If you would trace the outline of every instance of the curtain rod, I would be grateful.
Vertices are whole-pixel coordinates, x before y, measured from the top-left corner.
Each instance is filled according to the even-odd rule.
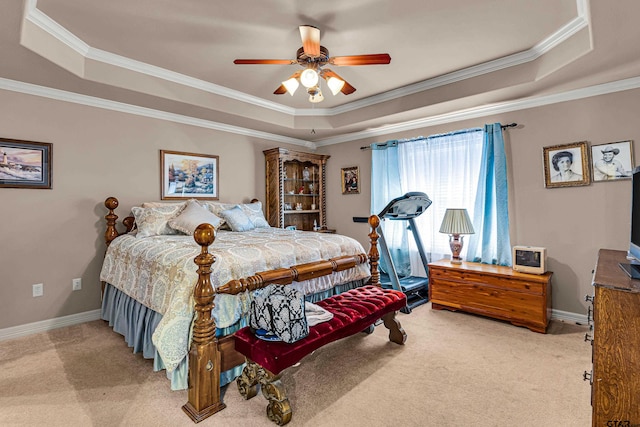
[[[390,143],[395,144],[407,142],[410,142],[421,139],[427,139],[424,137],[418,137],[414,138],[399,140],[393,140],[387,141],[384,143],[376,144],[382,146]],[[452,135],[460,133],[476,131],[482,128],[475,128],[467,130],[459,131],[454,131],[449,133],[439,134],[435,136]],[[501,127],[504,131],[504,129],[518,126],[519,125],[514,122],[509,124],[501,125]],[[370,150],[372,145],[360,147],[361,150]]]

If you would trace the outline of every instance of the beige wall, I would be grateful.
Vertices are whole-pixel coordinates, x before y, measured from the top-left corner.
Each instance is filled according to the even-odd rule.
[[[103,204],[106,197],[115,196],[121,201],[117,213],[121,219],[128,215],[132,206],[141,202],[160,199],[159,149],[220,155],[220,200],[232,202],[248,201],[254,197],[264,199],[264,159],[262,151],[279,145],[271,141],[255,141],[247,137],[110,111],[9,92],[0,92],[0,137],[53,143],[53,190],[1,189],[0,228],[0,329],[97,309],[100,305],[99,272],[104,251],[104,217],[107,212]],[[31,285],[44,282],[44,297],[32,298]],[[83,278],[83,290],[72,292],[71,279]]]
[[[280,145],[270,141],[257,141],[246,137],[9,92],[0,92],[0,137],[53,143],[53,190],[1,189],[0,228],[0,329],[87,311],[99,308],[99,273],[104,246],[104,198],[114,195],[120,199],[119,217],[125,217],[133,205],[142,201],[159,199],[159,150],[164,149],[220,155],[220,200],[232,202],[246,201],[253,197],[264,198],[264,162],[262,150]],[[510,179],[512,243],[548,247],[550,270],[554,271],[553,287],[554,309],[584,314],[583,296],[590,292],[591,271],[599,248],[626,249],[629,233],[630,181],[599,183],[584,187],[544,189],[542,170],[542,147],[585,140],[595,144],[638,138],[637,113],[640,109],[640,91],[636,90],[412,131],[373,140],[360,141],[325,147],[320,150],[332,156],[328,163],[328,225],[367,244],[368,226],[352,223],[352,216],[368,216],[370,196],[370,153],[359,149],[363,145],[388,139],[426,135],[495,122],[518,122],[520,127],[506,132]],[[362,192],[358,195],[341,195],[340,167],[360,166]],[[31,297],[31,284],[44,283],[44,297]],[[83,290],[71,292],[71,279],[83,278]]]
[[[637,113],[640,109],[640,90],[634,90],[486,117],[416,130],[374,139],[324,147],[322,151],[331,155],[328,165],[328,225],[365,243],[366,225],[352,223],[352,216],[368,216],[370,199],[370,151],[359,150],[361,146],[390,139],[430,135],[459,129],[482,126],[486,123],[519,123],[518,128],[512,128],[505,132],[505,137],[509,175],[510,213],[511,244],[541,246],[548,248],[548,268],[555,273],[552,280],[553,309],[583,315],[587,313],[584,296],[591,293],[591,275],[599,248],[626,250],[628,246],[630,219],[630,180],[594,183],[588,186],[548,189],[544,187],[542,152],[545,146],[583,141],[596,144],[626,140],[640,140]],[[340,195],[340,168],[352,165],[360,166],[362,187],[360,195]]]

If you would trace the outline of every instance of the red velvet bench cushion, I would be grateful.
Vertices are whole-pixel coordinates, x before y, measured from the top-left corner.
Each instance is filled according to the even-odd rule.
[[[310,327],[309,335],[305,338],[294,343],[289,344],[281,342],[266,341],[255,337],[248,326],[235,333],[235,349],[246,357],[276,375],[288,367],[293,365],[315,350],[329,343],[362,331],[387,313],[397,311],[406,306],[406,295],[398,290],[384,289],[369,285],[347,291],[318,302],[317,304],[333,314],[332,320]]]

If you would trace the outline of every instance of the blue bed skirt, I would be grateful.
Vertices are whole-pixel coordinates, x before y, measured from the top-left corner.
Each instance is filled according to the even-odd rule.
[[[154,360],[153,367],[155,371],[164,370],[165,366],[152,341],[152,335],[161,319],[162,315],[143,305],[111,285],[107,283],[105,287],[102,304],[102,319],[108,321],[110,326],[116,332],[123,335],[129,347],[133,348],[133,353],[142,353],[143,357]],[[187,355],[173,372],[167,372],[167,378],[171,381],[171,390],[182,390],[188,388],[188,357]],[[337,286],[329,290],[306,296],[305,299],[310,302],[316,302],[365,284],[366,280],[360,280]],[[240,365],[227,371],[221,373],[220,386],[225,386],[241,374],[244,365]],[[216,336],[221,337],[231,334],[246,325],[246,319],[242,319],[233,325],[226,328],[217,328]]]

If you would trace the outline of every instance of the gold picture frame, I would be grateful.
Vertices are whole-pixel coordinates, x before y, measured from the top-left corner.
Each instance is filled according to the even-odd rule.
[[[543,156],[545,188],[557,188],[589,185],[591,181],[589,153],[586,141],[567,144],[550,146],[543,148]]]
[[[359,194],[360,190],[359,167],[355,166],[351,166],[349,167],[341,168],[342,194]]]
[[[164,150],[160,150],[161,166],[161,200],[197,199],[206,200],[219,200],[219,156],[215,155],[199,154]]]

